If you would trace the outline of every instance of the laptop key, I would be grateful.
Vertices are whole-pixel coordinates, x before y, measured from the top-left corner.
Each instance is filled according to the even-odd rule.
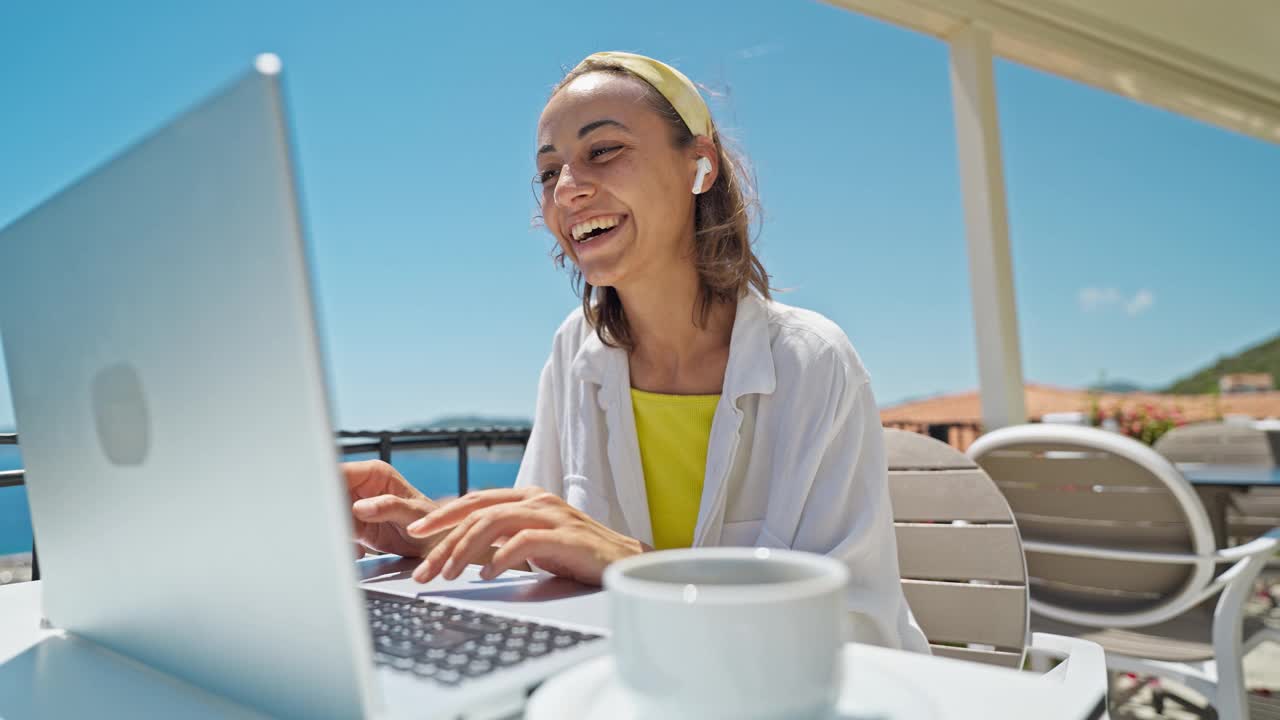
[[[546,642],[531,642],[526,648],[527,655],[535,657],[545,655],[550,649]]]
[[[447,665],[451,667],[461,667],[469,663],[469,658],[466,654],[460,653],[452,653],[446,659]]]
[[[494,669],[493,663],[488,660],[480,659],[476,659],[467,664],[464,673],[469,676],[473,677],[485,674]]]
[[[410,658],[414,657],[419,653],[419,649],[412,641],[406,640],[393,640],[388,643],[379,643],[378,650],[389,655],[401,658]]]
[[[470,639],[469,635],[446,628],[438,631],[425,632],[418,643],[429,648],[448,648],[457,645]]]
[[[442,669],[434,675],[434,680],[442,684],[451,686],[459,683],[462,677],[459,671],[452,669]]]
[[[410,657],[395,657],[391,664],[393,667],[399,670],[411,670],[416,663],[414,659]]]
[[[460,630],[475,633],[492,633],[500,631],[503,629],[500,625],[484,620],[477,618],[473,618],[462,620],[450,618],[447,622],[447,626]]]
[[[431,677],[437,674],[441,668],[432,662],[425,662],[421,661],[413,665],[412,671],[416,674],[423,677]]]
[[[424,656],[429,660],[436,661],[445,659],[449,653],[446,648],[428,648]]]
[[[515,664],[524,659],[523,655],[517,651],[513,650],[503,650],[497,657],[497,662],[502,665],[510,665]]]

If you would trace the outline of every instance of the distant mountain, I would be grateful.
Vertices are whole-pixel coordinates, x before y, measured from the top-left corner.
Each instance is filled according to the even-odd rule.
[[[404,424],[401,429],[410,430],[423,430],[457,428],[501,427],[528,428],[532,426],[532,422],[528,418],[478,415],[452,415],[437,418],[429,421]]]
[[[1201,369],[1176,381],[1161,392],[1180,394],[1201,394],[1217,392],[1218,380],[1221,375],[1233,373],[1270,373],[1275,380],[1280,381],[1280,334],[1270,339],[1230,356],[1222,356],[1213,365]]]
[[[1112,393],[1122,393],[1141,392],[1145,389],[1136,383],[1126,380],[1115,380],[1091,384],[1088,389],[1095,392]]]

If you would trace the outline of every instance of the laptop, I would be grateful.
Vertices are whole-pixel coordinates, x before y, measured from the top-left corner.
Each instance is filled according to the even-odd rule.
[[[338,464],[277,57],[264,54],[243,76],[0,231],[0,325],[42,567],[45,622],[85,640],[271,716],[292,718],[471,717],[473,708],[513,706],[549,674],[606,651],[600,602],[581,603],[589,588],[520,572],[483,582],[473,567],[458,581],[417,585],[404,570],[379,560],[353,564],[349,502]]]

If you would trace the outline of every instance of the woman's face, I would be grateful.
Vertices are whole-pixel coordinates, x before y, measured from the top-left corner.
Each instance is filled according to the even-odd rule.
[[[590,285],[620,287],[646,277],[657,277],[675,264],[688,264],[694,201],[691,186],[696,169],[694,150],[673,148],[671,130],[665,119],[651,109],[646,99],[651,88],[641,80],[606,72],[592,72],[576,78],[556,93],[545,108],[538,123],[537,182],[541,185],[543,220]]]

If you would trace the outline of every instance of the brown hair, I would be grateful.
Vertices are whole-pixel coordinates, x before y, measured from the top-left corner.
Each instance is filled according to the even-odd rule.
[[[718,157],[719,174],[711,189],[696,196],[693,256],[700,284],[693,322],[704,328],[714,304],[735,302],[752,289],[766,298],[770,297],[769,276],[752,248],[751,228],[758,213],[758,201],[741,155],[726,147],[713,121],[712,136]],[[635,342],[619,296],[613,287],[593,287],[575,266],[572,279],[581,296],[585,316],[605,345],[633,350]],[[593,72],[605,72],[632,77],[645,84],[649,106],[669,123],[674,148],[686,148],[694,142],[694,136],[679,114],[660,92],[622,66],[607,60],[589,60],[566,75],[554,88],[552,96],[577,77]],[[566,251],[558,244],[552,256],[559,267],[566,266]]]

